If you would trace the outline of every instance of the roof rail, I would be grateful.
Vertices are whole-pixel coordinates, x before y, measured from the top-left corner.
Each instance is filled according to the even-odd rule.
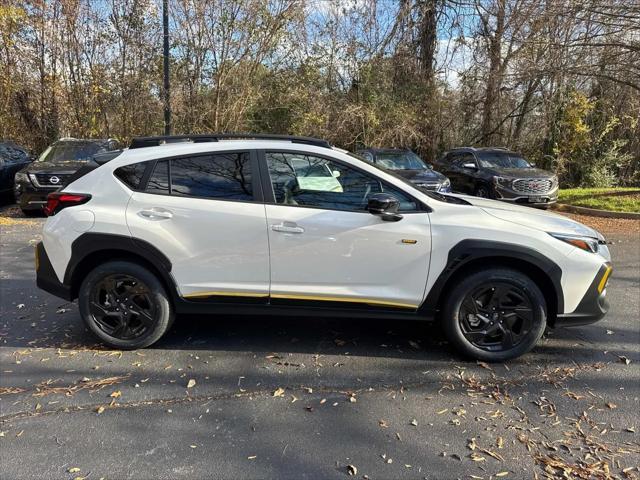
[[[330,143],[325,140],[309,137],[284,135],[270,134],[232,133],[215,133],[213,134],[175,135],[163,136],[139,137],[134,137],[129,146],[130,149],[149,147],[172,143],[182,143],[189,142],[193,143],[216,142],[220,140],[237,139],[279,140],[289,141],[292,143],[304,144],[327,148],[331,148]]]

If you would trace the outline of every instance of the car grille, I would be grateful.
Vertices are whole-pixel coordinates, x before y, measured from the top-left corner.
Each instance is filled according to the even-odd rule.
[[[62,186],[69,175],[67,174],[34,174],[37,181],[37,186],[45,187],[58,188]]]
[[[541,194],[546,193],[550,191],[553,185],[553,179],[520,179],[513,181],[512,186],[513,190],[517,192],[528,194]]]
[[[423,188],[430,191],[438,191],[440,184],[437,182],[418,182],[420,183],[415,183],[416,186]]]

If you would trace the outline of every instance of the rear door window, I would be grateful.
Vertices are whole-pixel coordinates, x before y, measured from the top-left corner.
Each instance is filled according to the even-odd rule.
[[[177,159],[171,160],[171,195],[200,197],[225,200],[248,201],[253,201],[252,180],[249,156],[247,153],[226,153]]]

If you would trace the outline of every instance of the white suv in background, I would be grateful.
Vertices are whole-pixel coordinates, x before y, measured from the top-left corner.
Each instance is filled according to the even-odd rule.
[[[136,138],[128,150],[98,155],[92,163],[78,172],[60,192],[50,194],[42,242],[37,247],[37,283],[42,289],[69,300],[78,299],[82,320],[105,344],[122,349],[148,347],[169,329],[176,313],[308,315],[427,320],[438,320],[452,344],[466,356],[488,361],[508,360],[531,350],[548,326],[590,324],[607,312],[606,285],[611,272],[610,255],[603,237],[592,229],[564,217],[486,199],[430,192],[315,138],[264,135],[197,135]]]

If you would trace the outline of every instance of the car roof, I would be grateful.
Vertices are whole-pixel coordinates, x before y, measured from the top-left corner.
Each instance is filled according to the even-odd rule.
[[[378,148],[368,147],[370,148],[366,148],[358,150],[358,152],[363,152],[382,153],[409,152],[412,150],[405,148],[404,149],[398,148]]]
[[[449,150],[444,153],[467,152],[483,152],[498,153],[502,153],[518,155],[518,153],[503,147],[457,147]]]
[[[258,150],[282,150],[318,154],[337,153],[341,150],[328,147],[296,143],[285,140],[245,139],[222,139],[218,141],[208,142],[178,142],[140,148],[131,148],[123,150],[112,162],[123,163],[129,163],[133,161],[141,161],[193,154],[203,154],[225,151]]]

